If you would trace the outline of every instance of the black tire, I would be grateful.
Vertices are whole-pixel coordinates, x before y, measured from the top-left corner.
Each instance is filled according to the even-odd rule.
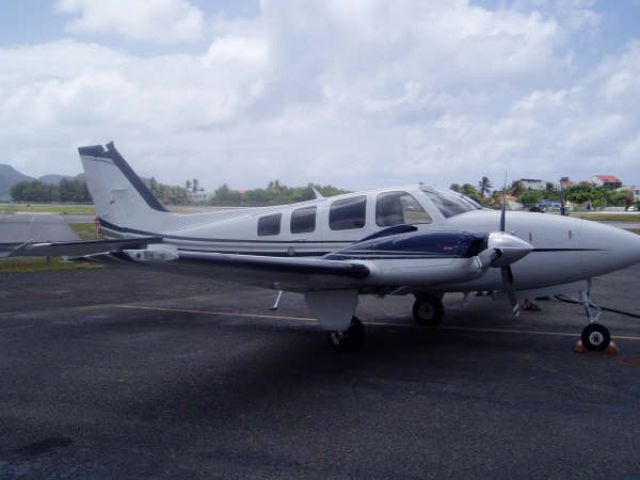
[[[421,296],[416,298],[412,309],[414,321],[420,325],[429,326],[434,326],[438,325],[442,322],[444,315],[444,307],[440,298],[431,296]]]
[[[364,326],[358,318],[354,316],[348,329],[343,331],[327,331],[327,339],[331,347],[335,350],[341,352],[355,352],[361,349],[364,342],[365,332]]]
[[[602,351],[606,350],[610,343],[610,334],[607,328],[600,324],[596,323],[591,323],[584,328],[581,335],[582,344],[588,351]]]

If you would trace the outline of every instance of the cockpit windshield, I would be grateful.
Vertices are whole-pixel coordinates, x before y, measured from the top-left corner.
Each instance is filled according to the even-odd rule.
[[[426,187],[421,187],[421,189],[429,198],[446,219],[469,211],[480,209],[483,208],[475,200],[460,194],[451,191],[443,190],[438,190]]]

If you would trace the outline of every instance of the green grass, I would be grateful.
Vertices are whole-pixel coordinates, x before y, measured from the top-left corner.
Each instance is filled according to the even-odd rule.
[[[640,222],[640,213],[618,213],[620,214],[601,212],[603,213],[579,213],[573,212],[569,214],[572,217],[579,218],[596,221],[608,221],[631,222]]]
[[[5,273],[26,273],[73,270],[83,269],[100,268],[102,265],[85,262],[63,261],[63,259],[58,257],[52,258],[48,264],[46,257],[17,257],[0,260],[0,274]],[[82,223],[78,224],[70,224],[69,227],[79,236],[81,240],[95,240],[95,225],[92,223]],[[103,238],[101,234],[100,239]]]
[[[75,205],[53,204],[9,204],[5,203],[0,205],[0,214],[23,212],[55,213],[59,213],[63,215],[71,214],[78,215],[94,215],[94,207],[91,205]]]
[[[69,227],[79,236],[81,240],[96,240],[95,227],[95,223],[79,223],[75,224],[70,224]],[[97,239],[103,239],[102,235]]]
[[[631,228],[633,229],[628,229],[629,231],[637,234],[640,235],[640,229]]]
[[[102,268],[103,265],[84,262],[63,261],[61,257],[53,257],[49,263],[45,257],[18,257],[0,260],[0,274],[7,273],[33,273],[38,272],[61,271]]]

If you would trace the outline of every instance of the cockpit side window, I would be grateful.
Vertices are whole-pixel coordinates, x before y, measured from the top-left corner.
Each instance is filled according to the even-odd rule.
[[[431,223],[431,218],[414,197],[406,192],[400,191],[394,192],[385,192],[378,195],[376,202],[376,223],[378,226],[385,227],[401,224],[418,224]]]
[[[470,211],[483,208],[480,205],[464,196],[453,192],[435,190],[423,187],[422,190],[435,205],[445,218],[448,218]]]
[[[366,221],[366,203],[367,197],[364,195],[334,201],[330,207],[329,218],[329,222],[331,230],[342,230],[364,228]]]

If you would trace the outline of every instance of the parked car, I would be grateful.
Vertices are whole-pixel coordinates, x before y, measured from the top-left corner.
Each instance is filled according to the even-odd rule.
[[[638,207],[632,205],[626,208],[627,213],[628,212],[636,212],[638,211]]]

